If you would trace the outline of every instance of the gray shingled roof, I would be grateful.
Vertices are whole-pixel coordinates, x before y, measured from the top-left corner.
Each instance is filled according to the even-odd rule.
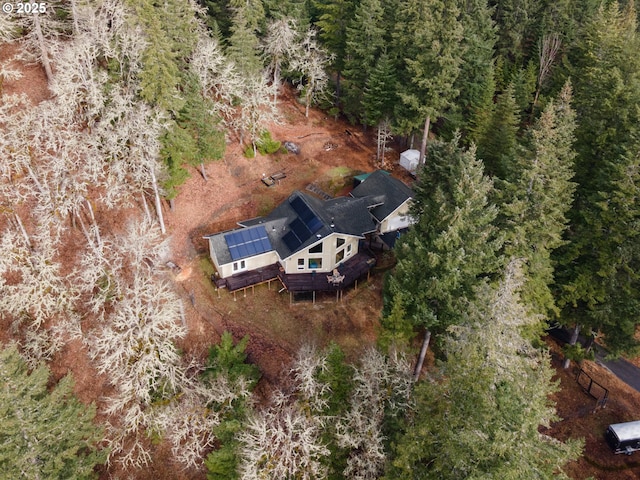
[[[239,227],[249,228],[259,225],[264,226],[272,246],[277,252],[281,259],[287,258],[296,252],[306,248],[332,233],[351,235],[361,237],[376,230],[376,223],[373,216],[379,223],[412,196],[413,192],[405,184],[381,171],[374,172],[352,192],[350,197],[341,197],[324,201],[299,191],[292,193],[287,200],[278,205],[269,215],[238,222]],[[312,213],[317,220],[313,233],[292,249],[285,238],[291,231],[294,221],[300,223],[301,219],[293,204],[301,205],[300,200]],[[207,236],[210,240],[219,263],[224,264],[231,262],[231,255],[224,237],[229,231]]]
[[[298,251],[305,249],[319,240],[333,233],[340,233],[349,235],[360,236],[375,231],[376,225],[368,211],[370,200],[344,197],[323,201],[299,191],[295,191],[287,200],[278,205],[269,215],[241,222],[239,224],[246,227],[262,224],[265,226],[272,245],[282,259],[286,258]],[[321,225],[319,229],[292,251],[283,239],[291,230],[291,224],[299,217],[291,203],[299,197],[320,221]]]
[[[370,211],[379,223],[394,211],[408,199],[413,197],[413,191],[401,181],[392,177],[381,170],[372,173],[351,192],[351,196],[357,198],[371,198],[376,200]]]

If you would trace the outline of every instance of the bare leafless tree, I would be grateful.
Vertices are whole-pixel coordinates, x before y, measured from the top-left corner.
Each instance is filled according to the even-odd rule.
[[[537,80],[537,86],[535,96],[533,103],[533,108],[536,107],[541,89],[545,81],[551,73],[551,69],[556,58],[560,50],[562,43],[560,36],[556,33],[544,34],[539,44],[539,70]]]
[[[274,94],[273,98],[274,104],[277,103],[277,97],[281,82],[281,70],[294,54],[298,41],[298,34],[296,21],[288,17],[284,17],[279,19],[275,19],[270,22],[267,27],[267,32],[262,44],[262,48],[268,62],[267,71],[271,76],[271,82],[274,87]]]
[[[295,478],[306,480],[325,478],[326,469],[321,460],[330,453],[321,440],[322,424],[318,422],[316,417],[305,412],[301,405],[282,393],[278,393],[273,400],[272,405],[250,417],[245,428],[240,433],[238,437],[242,445],[240,453],[241,458],[240,467],[241,478],[247,480]]]
[[[331,61],[331,57],[319,44],[316,39],[317,32],[313,28],[309,28],[298,46],[294,51],[290,64],[290,68],[294,71],[299,72],[298,88],[302,91],[305,99],[305,116],[308,117],[310,107],[311,103],[317,100],[324,91],[328,83],[328,76],[326,69]]]
[[[381,168],[385,168],[385,155],[387,147],[388,142],[393,138],[390,121],[386,118],[379,122],[377,128],[376,141],[377,139],[377,147],[376,160],[379,164]]]

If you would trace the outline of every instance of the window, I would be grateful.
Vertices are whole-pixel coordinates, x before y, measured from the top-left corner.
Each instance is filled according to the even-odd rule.
[[[346,255],[349,256],[351,255],[352,247],[352,246],[350,243],[348,246],[347,244],[346,251]]]
[[[340,262],[344,259],[345,254],[345,250],[343,249],[336,254],[335,262],[336,264]]]
[[[343,238],[337,238],[336,243],[336,248],[338,248],[345,244],[345,239]]]
[[[309,258],[308,261],[308,268],[311,269],[321,269],[322,267],[322,258]]]
[[[309,249],[309,253],[322,253],[323,249],[323,242],[320,242],[320,243]]]
[[[299,258],[297,262],[297,266],[298,270],[303,270],[305,267],[305,259],[303,258]]]
[[[241,271],[246,269],[246,265],[245,260],[241,260],[238,262],[234,262],[233,265],[233,270],[234,272]]]

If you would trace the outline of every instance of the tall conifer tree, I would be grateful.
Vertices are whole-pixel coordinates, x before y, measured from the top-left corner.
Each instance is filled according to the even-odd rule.
[[[345,51],[344,70],[343,74],[346,82],[345,91],[344,109],[352,118],[362,119],[363,115],[362,97],[368,79],[385,45],[384,12],[380,0],[363,0],[356,8],[353,18],[348,27],[346,33],[347,37]]]
[[[434,143],[430,151],[429,160],[422,169],[415,191],[411,214],[416,222],[395,248],[398,263],[388,282],[388,300],[383,326],[392,327],[385,319],[393,317],[394,331],[387,329],[385,335],[392,337],[407,330],[398,325],[397,313],[400,308],[404,313],[406,322],[426,331],[426,345],[432,332],[441,334],[451,325],[459,324],[464,303],[473,297],[473,290],[483,276],[497,270],[496,250],[500,247],[493,224],[497,209],[487,200],[493,188],[492,183],[483,173],[483,166],[473,150],[465,151],[457,145],[458,137],[449,143]]]
[[[30,371],[14,345],[0,351],[0,416],[2,423],[0,430],[0,477],[5,478],[21,478],[58,480],[63,479],[89,479],[97,477],[93,471],[95,465],[105,462],[106,456],[97,450],[103,434],[92,422],[95,415],[95,406],[85,407],[73,395],[73,379],[69,376],[65,377],[49,392],[48,387],[50,371],[44,364]]]
[[[544,434],[539,430],[557,420],[555,408],[549,397],[556,389],[548,354],[534,349],[519,331],[536,322],[520,302],[517,292],[519,284],[517,268],[512,264],[507,270],[506,277],[497,289],[492,289],[485,285],[479,288],[475,299],[466,309],[464,325],[455,327],[445,343],[446,359],[440,372],[432,376],[432,382],[423,382],[415,388],[415,406],[409,415],[405,433],[393,447],[393,457],[384,480],[488,478],[503,479],[568,478],[561,470],[562,466],[579,455],[580,441],[562,443]]]
[[[488,174],[501,179],[505,178],[510,165],[514,160],[517,144],[517,138],[519,127],[519,109],[515,100],[513,86],[510,86],[498,96],[492,112],[486,122],[482,123],[478,121],[476,128],[471,135],[477,146],[477,155],[484,163]]]
[[[400,131],[406,134],[421,127],[423,132],[422,139],[420,161],[424,161],[427,139],[431,122],[442,116],[458,94],[454,86],[459,73],[462,56],[462,26],[459,19],[459,11],[456,6],[441,0],[403,0],[400,4],[398,17],[404,20],[396,23],[393,35],[393,52],[399,60],[398,85],[398,95],[401,101],[397,104],[396,119]]]
[[[557,285],[558,303],[562,309],[561,322],[574,327],[573,343],[582,325],[595,334],[603,333],[608,347],[615,353],[630,351],[639,345],[634,338],[638,307],[638,276],[640,272],[640,259],[636,245],[638,232],[638,164],[640,112],[637,106],[640,102],[640,39],[637,30],[637,20],[633,1],[622,7],[615,2],[603,6],[584,28],[584,35],[571,55],[575,69],[575,108],[580,121],[577,129],[576,198],[570,217],[571,225],[566,237],[569,243],[558,251]]]
[[[520,148],[516,160],[508,176],[511,181],[502,183],[503,199],[506,203],[502,208],[501,225],[506,232],[505,255],[509,258],[521,258],[526,262],[523,266],[525,277],[522,294],[524,302],[539,314],[547,314],[556,310],[553,297],[549,287],[553,280],[553,266],[550,254],[564,243],[562,238],[568,222],[566,215],[572,203],[575,185],[571,180],[574,175],[575,152],[573,146],[575,140],[574,133],[576,127],[575,114],[571,107],[571,86],[567,82],[556,101],[550,102],[526,138],[526,146]]]

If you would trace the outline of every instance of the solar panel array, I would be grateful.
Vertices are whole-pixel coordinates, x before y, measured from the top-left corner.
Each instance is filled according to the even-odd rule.
[[[233,261],[263,253],[273,250],[266,231],[265,227],[261,225],[253,228],[247,228],[225,235],[224,237],[230,252]]]
[[[314,234],[322,228],[323,223],[313,212],[300,197],[296,197],[289,202],[298,217],[289,224],[290,231],[282,238],[290,251],[295,251],[299,246],[305,242]]]

